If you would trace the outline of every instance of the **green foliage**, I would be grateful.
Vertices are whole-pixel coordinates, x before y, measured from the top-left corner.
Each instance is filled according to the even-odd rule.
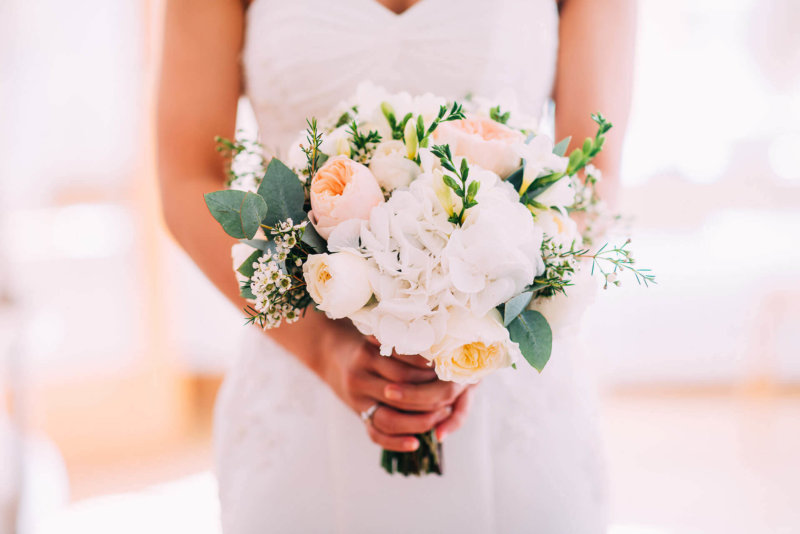
[[[541,313],[531,310],[525,310],[507,326],[512,341],[518,344],[523,355],[530,365],[541,372],[550,358],[552,347],[552,331],[547,321]]]
[[[593,158],[599,154],[605,141],[605,134],[614,126],[604,118],[600,113],[591,115],[593,121],[597,123],[598,129],[594,138],[586,138],[581,147],[574,150],[569,157],[569,162],[566,173],[568,175],[572,175],[578,172],[591,162]]]
[[[316,117],[307,121],[307,145],[300,146],[306,156],[307,162],[307,166],[303,173],[307,176],[305,182],[306,186],[310,186],[311,180],[318,170],[329,157],[320,151],[320,146],[322,142],[322,135],[318,127],[318,123]],[[346,112],[343,116],[349,116]]]
[[[264,251],[257,249],[238,267],[237,271],[249,279],[254,273],[253,263],[258,261]]]
[[[388,102],[382,102],[381,106],[381,110],[391,129],[392,133],[392,138],[395,140],[403,140],[406,125],[413,115],[409,111],[402,119],[398,120],[392,107]]]
[[[533,296],[533,291],[526,291],[506,302],[503,308],[503,318],[504,326],[508,326],[529,304]]]
[[[466,158],[461,160],[460,169],[457,170],[453,161],[451,151],[449,145],[436,145],[430,150],[434,155],[439,158],[443,168],[452,173],[459,181],[449,175],[445,174],[443,178],[444,183],[455,192],[462,201],[461,209],[458,214],[454,212],[449,218],[450,222],[460,225],[464,223],[464,217],[466,210],[478,204],[475,198],[480,188],[480,184],[477,180],[468,184],[469,168]]]
[[[510,117],[510,112],[503,113],[499,105],[490,109],[490,118],[495,121],[502,124],[507,124]]]
[[[264,199],[268,208],[266,215],[263,219],[263,224],[269,227],[275,227],[279,223],[291,218],[294,223],[299,223],[307,217],[303,208],[305,196],[302,184],[295,173],[278,159],[273,157],[268,167],[266,173],[258,190],[258,194]],[[247,238],[253,238],[250,234]]]
[[[301,237],[301,242],[307,245],[316,253],[323,253],[327,252],[327,244],[324,238],[322,238],[311,224],[308,224],[305,229]]]
[[[354,120],[354,116],[358,111],[358,106],[353,106],[347,111],[346,111],[339,117],[334,125],[334,128],[338,128],[347,124]]]
[[[381,135],[376,130],[371,130],[364,134],[358,128],[357,122],[354,119],[350,124],[347,131],[352,137],[353,152],[357,156],[356,159],[366,160],[369,155],[371,148],[369,145],[374,145],[380,142],[382,139]]]
[[[426,130],[422,116],[419,116],[417,122],[417,136],[420,147],[427,147],[429,142],[429,138],[441,123],[446,122],[464,119],[465,117],[462,105],[455,101],[450,108],[444,105],[441,105],[437,114],[430,126]]]
[[[564,139],[558,143],[554,146],[553,153],[559,156],[564,156],[571,140],[571,136]]]
[[[258,194],[236,190],[225,190],[209,193],[204,196],[206,204],[213,217],[219,222],[227,234],[240,239],[245,238],[249,239],[253,238],[258,230],[262,220],[268,214],[268,206],[264,199]]]
[[[523,196],[522,203],[534,207],[534,199],[552,185],[565,176],[572,176],[581,170],[593,160],[600,152],[605,141],[605,135],[612,126],[601,114],[593,114],[592,118],[598,125],[598,129],[594,138],[587,138],[579,149],[578,147],[570,153],[566,172],[554,173],[536,178]],[[555,146],[553,152],[558,155],[563,156],[572,138],[566,138]]]

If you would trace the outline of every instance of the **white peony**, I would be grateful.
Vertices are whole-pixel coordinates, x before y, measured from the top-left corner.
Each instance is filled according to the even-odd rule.
[[[393,140],[379,143],[376,147],[369,167],[379,184],[385,191],[389,192],[395,189],[409,185],[421,172],[419,165],[406,157],[406,148],[402,141]]]
[[[337,252],[339,253],[310,255],[307,261],[303,266],[303,272],[309,294],[321,310],[326,312],[331,319],[339,319],[355,313],[366,305],[373,293],[370,283],[370,267],[367,261],[358,255],[348,252]]]
[[[517,362],[521,357],[519,346],[510,340],[509,332],[503,325],[499,314],[495,309],[480,317],[465,310],[455,310],[449,315],[445,336],[421,355],[434,362],[437,375],[441,380],[470,384],[479,382],[482,378],[496,370],[508,367]]]

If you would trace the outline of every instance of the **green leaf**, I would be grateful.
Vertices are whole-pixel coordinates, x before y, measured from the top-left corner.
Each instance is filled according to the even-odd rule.
[[[324,238],[321,237],[313,226],[309,223],[306,227],[301,238],[302,242],[308,245],[317,253],[323,253],[327,252],[327,244]]]
[[[265,225],[273,227],[289,218],[296,224],[307,218],[303,206],[305,198],[303,187],[296,174],[278,159],[274,157],[270,162],[265,175],[258,189],[258,193],[266,202],[268,210],[263,221]]]
[[[257,249],[238,267],[237,271],[243,275],[248,278],[252,277],[254,272],[253,263],[258,261],[259,258],[263,255],[263,251]]]
[[[243,239],[239,242],[260,250],[263,252],[273,251],[277,248],[274,243],[269,241],[260,239],[256,240],[250,239]]]
[[[249,282],[247,284],[242,286],[240,289],[240,296],[243,298],[250,300],[255,300],[255,296],[252,292]]]
[[[506,181],[512,184],[517,191],[518,191],[521,186],[522,181],[524,173],[524,165],[518,169],[510,174],[506,179]]]
[[[204,194],[206,204],[213,217],[220,223],[226,233],[236,238],[251,238],[255,236],[261,222],[268,213],[268,207],[263,198],[257,194],[236,190],[226,190]]]
[[[547,321],[541,313],[531,310],[526,310],[508,325],[508,329],[512,341],[518,343],[522,354],[531,366],[541,372],[550,358],[552,347],[552,332]]]
[[[553,153],[559,156],[564,156],[571,140],[571,136],[564,139],[554,146]]]
[[[534,292],[528,291],[520,294],[505,303],[503,316],[504,326],[507,326],[518,317],[521,312],[527,307],[531,300]]]

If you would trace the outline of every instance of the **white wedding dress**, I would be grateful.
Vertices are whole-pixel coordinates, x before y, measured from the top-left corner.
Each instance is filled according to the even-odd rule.
[[[358,416],[345,406],[317,376],[255,329],[247,330],[237,362],[228,374],[217,404],[215,441],[223,526],[225,534],[300,533],[604,533],[606,505],[603,470],[591,388],[584,383],[574,329],[564,334],[564,324],[557,324],[552,358],[541,375],[526,365],[496,373],[481,383],[466,424],[444,442],[444,476],[411,477],[389,476],[379,466],[380,449],[370,441]],[[257,0],[249,7],[243,60],[247,92],[258,120],[262,143],[275,154],[282,155],[310,115],[323,116],[339,101],[351,95],[360,81],[370,80],[393,91],[430,92],[454,98],[470,93],[483,96],[514,95],[524,111],[538,115],[551,92],[557,47],[558,14],[554,0],[422,0],[399,16],[373,0]]]

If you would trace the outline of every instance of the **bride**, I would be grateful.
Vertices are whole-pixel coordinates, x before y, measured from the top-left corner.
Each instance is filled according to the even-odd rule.
[[[227,377],[217,405],[215,438],[223,528],[227,534],[278,532],[333,532],[588,533],[605,531],[605,500],[602,462],[589,386],[583,385],[579,345],[573,337],[561,335],[556,323],[552,360],[540,376],[527,366],[494,374],[474,388],[439,381],[421,357],[386,358],[348,322],[328,320],[322,313],[308,313],[302,321],[267,332],[248,330],[235,365]],[[243,309],[230,258],[231,241],[207,212],[202,194],[219,189],[224,180],[223,162],[214,149],[214,136],[234,137],[237,102],[242,92],[250,98],[268,155],[283,155],[308,116],[322,115],[353,92],[360,81],[369,80],[391,91],[431,92],[455,99],[471,94],[515,100],[522,111],[538,115],[551,96],[555,103],[555,138],[571,135],[580,140],[595,133],[589,113],[602,110],[615,124],[598,164],[605,172],[604,197],[612,198],[630,97],[634,0],[420,0],[255,0],[247,5],[241,0],[167,0],[158,110],[158,161],[166,222],[180,244],[222,292]],[[413,435],[434,428],[444,443],[444,475],[406,478],[387,475],[379,466],[380,447],[406,452],[419,446]]]

